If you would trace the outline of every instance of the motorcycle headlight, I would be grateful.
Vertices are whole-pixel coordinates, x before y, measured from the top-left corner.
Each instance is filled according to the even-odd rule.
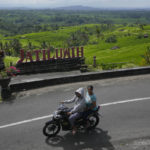
[[[59,118],[60,116],[58,111],[55,111],[53,114],[54,118]]]
[[[58,113],[58,111],[55,111],[53,114],[55,117]]]

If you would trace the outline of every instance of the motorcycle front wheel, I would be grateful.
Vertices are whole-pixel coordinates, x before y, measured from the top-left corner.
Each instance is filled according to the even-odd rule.
[[[52,137],[57,135],[59,133],[60,129],[60,124],[56,122],[52,121],[48,123],[44,126],[43,130],[43,134],[48,137]]]

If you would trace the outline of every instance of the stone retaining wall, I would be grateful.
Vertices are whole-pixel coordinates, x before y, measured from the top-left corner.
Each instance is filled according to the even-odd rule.
[[[16,66],[16,68],[20,70],[20,73],[18,74],[32,74],[36,73],[51,72],[59,72],[66,71],[79,70],[82,66],[84,63],[84,58],[78,57],[74,58],[69,58],[61,59],[57,59],[42,61],[30,62],[22,63],[18,63]]]

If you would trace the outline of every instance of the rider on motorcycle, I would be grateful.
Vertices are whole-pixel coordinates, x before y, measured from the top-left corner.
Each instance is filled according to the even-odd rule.
[[[93,129],[98,125],[98,124],[100,120],[99,116],[100,116],[98,112],[100,107],[98,106],[97,108],[96,103],[96,98],[93,92],[93,86],[89,86],[88,88],[88,92],[85,101],[84,94],[84,90],[83,88],[79,88],[75,93],[75,95],[72,100],[67,100],[61,103],[70,103],[75,102],[75,103],[74,107],[70,109],[67,107],[63,105],[59,105],[61,106],[54,112],[53,116],[50,121],[46,122],[46,123],[43,129],[43,133],[45,136],[52,137],[56,136],[59,132],[61,128],[62,130],[66,131],[72,129],[73,134],[75,134],[78,128],[79,129],[84,129],[86,126],[88,130]],[[83,115],[84,114],[86,114],[87,115],[85,119]],[[92,113],[90,114],[88,116],[88,113]],[[88,108],[88,109],[86,108],[87,106]],[[69,115],[66,114],[68,113]],[[89,122],[89,126],[88,124]]]
[[[96,96],[93,91],[93,89],[94,89],[92,85],[89,85],[87,88],[88,91],[85,98],[87,109],[83,114],[83,118],[85,118],[85,120],[88,116],[89,115],[98,109],[98,107],[96,103]]]
[[[76,90],[75,95],[71,100],[66,100],[61,103],[72,103],[74,102],[75,104],[73,108],[69,113],[68,111],[68,115],[70,115],[69,118],[70,123],[72,126],[73,131],[72,129],[73,136],[76,132],[77,130],[77,129],[75,125],[75,123],[76,119],[80,118],[85,110],[86,108],[86,102],[84,96],[84,89],[82,88],[78,88],[80,89]]]

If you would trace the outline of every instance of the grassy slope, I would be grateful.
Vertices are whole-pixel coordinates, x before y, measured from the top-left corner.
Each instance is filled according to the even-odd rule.
[[[85,25],[81,26],[77,26],[69,27],[64,27],[56,31],[50,31],[35,33],[26,34],[22,35],[18,35],[14,37],[12,38],[16,38],[20,39],[22,44],[23,44],[24,47],[26,45],[28,41],[30,41],[34,44],[32,45],[40,46],[40,42],[41,44],[44,40],[45,41],[56,47],[64,47],[65,45],[64,46],[65,41],[69,38],[70,34],[82,28],[87,27],[92,27],[96,25]],[[13,39],[11,38],[13,37],[9,37],[6,39]]]
[[[97,44],[89,44],[85,46],[85,52],[86,62],[91,65],[93,58],[93,56],[97,56],[97,62],[98,64],[103,63],[126,62],[131,62],[137,65],[141,65],[141,61],[142,59],[141,55],[143,55],[145,51],[147,46],[150,46],[150,38],[144,39],[146,38],[138,39],[137,36],[139,34],[143,34],[148,33],[150,36],[150,26],[145,26],[143,31],[137,27],[125,27],[117,25],[116,25],[113,31],[111,31],[103,32],[104,38],[106,38],[104,40],[98,39],[95,34],[90,36],[90,42],[88,43],[97,42]],[[26,45],[28,41],[31,41],[34,45],[39,46],[42,41],[45,41],[56,47],[65,47],[64,42],[65,44],[66,38],[67,40],[70,34],[70,33],[74,32],[79,29],[83,29],[83,27],[86,27],[95,28],[95,25],[82,25],[84,26],[66,27],[65,27],[56,31],[43,32],[37,33],[32,33],[23,35],[19,35],[14,38],[20,38],[23,45],[24,46]],[[105,40],[109,35],[116,35],[117,37],[117,43],[105,43]],[[121,49],[113,50],[110,49],[114,46],[119,46],[120,48]],[[7,39],[12,39],[12,37],[8,37]],[[130,36],[126,35],[130,33]]]
[[[120,31],[120,28],[119,28],[112,32],[105,33],[105,37],[107,37],[111,35],[117,35],[117,43],[106,43],[104,42],[106,41],[102,40],[96,45],[89,45],[85,46],[85,54],[87,63],[90,64],[92,63],[92,59],[94,55],[95,56],[97,57],[97,62],[98,64],[103,63],[111,63],[126,62],[133,63],[137,65],[141,65],[142,58],[141,55],[143,55],[145,53],[147,46],[150,46],[150,38],[144,39],[146,38],[138,39],[137,36],[139,34],[143,34],[148,33],[150,36],[150,26],[147,26],[142,32],[139,28],[133,27],[126,27],[125,26],[124,31]],[[119,48],[121,49],[111,50],[111,48],[115,46],[121,47]],[[123,36],[130,32],[131,36]],[[93,40],[96,40],[96,36],[95,39]]]

